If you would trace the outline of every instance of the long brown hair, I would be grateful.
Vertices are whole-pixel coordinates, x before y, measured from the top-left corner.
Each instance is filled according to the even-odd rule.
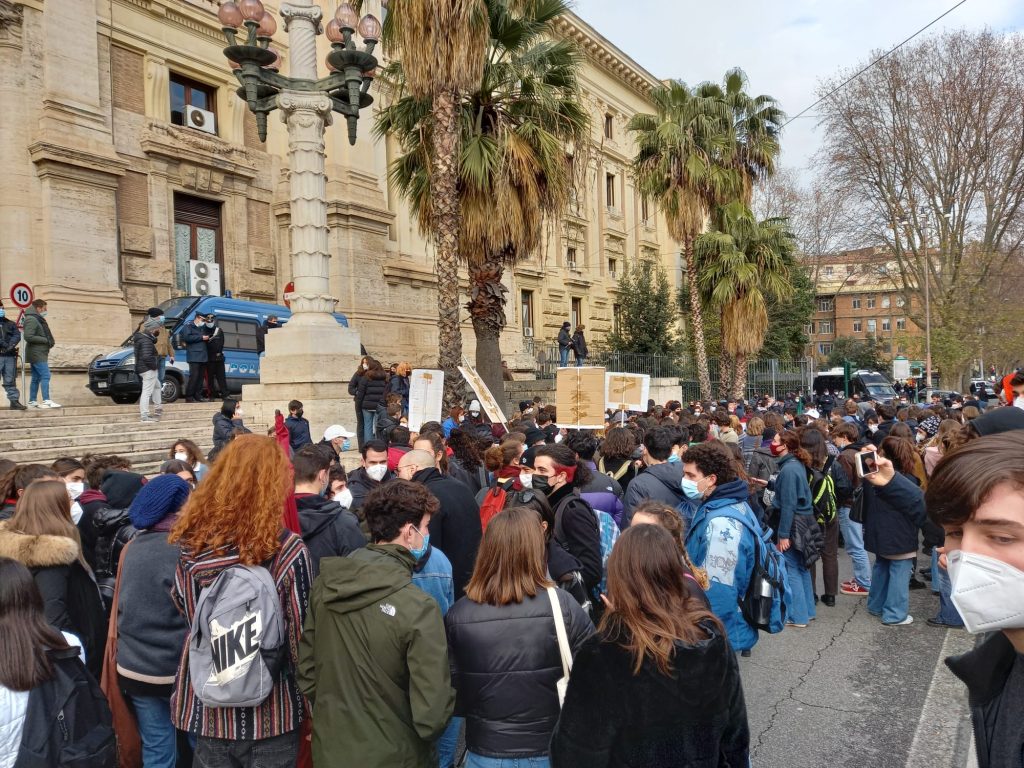
[[[540,516],[532,507],[512,507],[491,519],[482,538],[473,573],[465,591],[467,597],[477,603],[500,606],[521,602],[527,597],[532,597],[553,584],[548,578],[545,563],[545,543]]]
[[[179,439],[170,445],[168,452],[168,459],[175,460],[175,448],[180,445],[186,454],[188,463],[194,466],[203,463],[204,457],[196,443],[188,439]]]
[[[28,691],[53,678],[52,664],[46,654],[46,649],[65,650],[70,647],[62,634],[51,626],[45,618],[43,598],[28,568],[11,558],[0,557],[0,685],[12,691]]]
[[[250,434],[240,436],[230,442],[219,455],[208,475],[191,495],[169,537],[171,543],[178,542],[192,553],[237,547],[240,561],[248,565],[260,564],[279,549],[285,500],[291,488],[292,483],[289,463],[273,437]]]
[[[780,442],[788,449],[788,453],[792,455],[807,467],[810,468],[813,462],[811,455],[801,444],[801,440],[797,432],[790,430],[786,430],[779,434]]]
[[[523,449],[523,442],[506,438],[500,445],[493,445],[484,452],[484,465],[489,472],[497,472],[503,468],[517,465]]]
[[[71,517],[71,503],[66,484],[60,480],[37,480],[25,488],[17,504],[8,525],[10,529],[31,536],[49,535],[70,538],[78,544],[78,559],[84,565],[79,532]]]
[[[880,449],[893,464],[895,469],[902,474],[909,475],[914,475],[916,453],[913,445],[909,440],[898,437],[887,436],[881,442]]]
[[[719,622],[687,588],[676,545],[668,531],[659,526],[641,525],[628,528],[619,538],[608,561],[608,586],[612,604],[600,622],[600,632],[607,639],[629,650],[634,656],[634,676],[640,672],[645,658],[651,657],[662,674],[670,674],[675,641],[693,644],[707,637],[706,629],[700,626],[701,621],[713,621],[722,632]]]
[[[705,570],[697,567],[690,558],[684,542],[684,527],[681,515],[675,508],[661,501],[649,499],[634,507],[634,514],[639,513],[647,514],[657,519],[659,525],[670,533],[676,545],[683,563],[693,576],[701,588],[705,590],[709,589],[709,581]]]

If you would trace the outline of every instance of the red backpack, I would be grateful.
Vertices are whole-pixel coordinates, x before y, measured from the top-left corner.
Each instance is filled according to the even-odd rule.
[[[512,478],[503,483],[498,481],[487,491],[479,509],[482,530],[485,530],[490,520],[505,508],[507,497],[513,486],[516,479]]]

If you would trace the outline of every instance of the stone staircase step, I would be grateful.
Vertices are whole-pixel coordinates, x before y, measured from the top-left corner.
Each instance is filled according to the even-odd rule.
[[[95,452],[107,445],[116,444],[131,444],[139,442],[152,442],[158,439],[172,441],[180,436],[192,439],[189,435],[202,434],[206,437],[201,442],[209,442],[212,438],[212,425],[200,424],[190,424],[186,430],[174,423],[168,424],[162,423],[136,423],[129,425],[117,425],[123,428],[115,433],[80,434],[70,431],[60,435],[52,435],[37,437],[34,432],[15,437],[0,434],[0,451],[18,453],[35,449],[46,449],[63,451],[68,448],[75,448],[84,452]]]
[[[124,419],[97,421],[81,424],[50,425],[48,421],[41,425],[20,425],[16,427],[0,428],[0,450],[8,449],[11,442],[26,439],[44,438],[105,439],[111,440],[113,436],[132,430],[149,426],[140,422],[137,416],[130,420]],[[190,433],[212,431],[212,417],[208,418],[204,415],[197,418],[169,418],[166,413],[159,426],[166,429],[185,431]]]
[[[138,404],[122,405],[111,404],[104,405],[70,406],[54,409],[29,409],[22,411],[17,411],[6,409],[0,410],[0,423],[9,419],[27,419],[65,415],[71,416],[88,415],[97,415],[138,414]],[[219,409],[219,402],[195,403],[187,403],[182,401],[164,405],[165,411],[212,413]]]
[[[25,462],[51,463],[58,456],[73,456],[77,458],[90,453],[115,454],[131,457],[135,462],[135,457],[145,454],[154,457],[152,461],[165,456],[176,438],[189,436],[177,433],[167,434],[156,433],[152,436],[135,436],[129,441],[122,440],[85,444],[77,444],[57,447],[52,445],[3,452],[3,456],[20,463]],[[194,435],[188,439],[193,439],[204,452],[208,452],[211,446],[209,433],[199,441],[194,440],[199,435]]]

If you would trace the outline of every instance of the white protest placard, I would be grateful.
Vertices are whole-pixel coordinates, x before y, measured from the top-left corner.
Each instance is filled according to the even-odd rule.
[[[414,369],[410,376],[409,410],[408,427],[411,432],[418,432],[423,424],[430,421],[442,422],[442,407],[444,384],[444,372],[440,370],[428,369]]]
[[[460,372],[473,391],[480,403],[484,413],[492,423],[500,423],[507,426],[507,421],[503,411],[485,383],[474,369],[464,359],[464,365],[457,367]]]
[[[612,372],[606,372],[606,408],[613,410],[646,412],[650,388],[650,376],[643,374]]]
[[[558,369],[556,376],[556,400],[557,422],[559,427],[571,429],[603,429],[605,418],[605,398],[606,392],[605,371],[604,367],[568,367]]]

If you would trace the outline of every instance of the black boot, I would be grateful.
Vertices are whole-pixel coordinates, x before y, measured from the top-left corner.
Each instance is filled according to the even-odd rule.
[[[14,401],[10,401],[10,410],[27,410],[27,406],[24,405],[16,400],[12,400]]]
[[[830,595],[826,594],[821,597],[821,601],[825,606],[830,607],[835,607],[836,599],[834,595]]]

